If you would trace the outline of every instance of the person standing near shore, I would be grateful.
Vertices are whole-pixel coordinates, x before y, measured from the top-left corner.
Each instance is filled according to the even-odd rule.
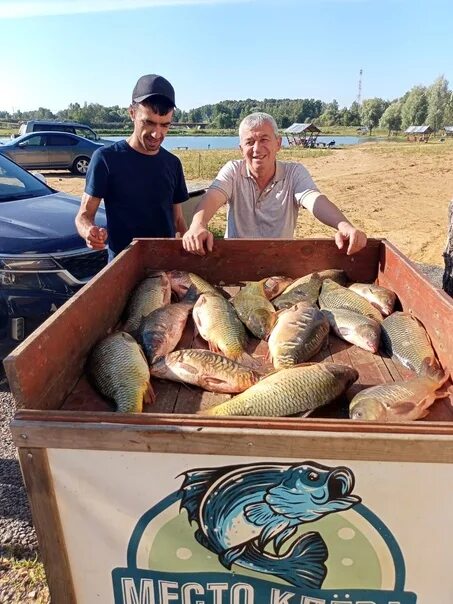
[[[174,237],[178,232],[182,237],[187,229],[180,204],[189,198],[180,159],[161,147],[170,126],[175,106],[175,92],[169,81],[159,75],[151,74],[140,77],[132,92],[132,102],[128,111],[134,126],[133,133],[129,138],[96,150],[89,164],[81,206],[76,218],[76,227],[81,237],[85,239],[87,246],[93,249],[104,249],[108,244],[109,260],[123,250],[135,237]],[[95,215],[102,200],[104,200],[107,220],[107,230],[95,225]]]
[[[183,248],[190,252],[201,255],[213,249],[213,236],[207,228],[208,223],[222,205],[227,204],[227,223],[225,238],[293,238],[300,208],[305,208],[321,222],[336,229],[335,241],[339,249],[345,248],[348,255],[356,253],[366,246],[367,238],[364,233],[352,225],[335,205],[324,195],[319,192],[309,173],[301,163],[277,161],[277,154],[281,147],[282,141],[277,125],[273,117],[265,113],[257,112],[244,118],[239,127],[240,148],[244,159],[230,161],[222,168],[198,205],[189,229],[183,237]]]

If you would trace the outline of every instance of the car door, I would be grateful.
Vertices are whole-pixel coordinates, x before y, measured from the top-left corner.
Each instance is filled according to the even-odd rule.
[[[74,146],[77,142],[77,140],[68,135],[61,133],[56,133],[52,134],[45,134],[48,153],[48,167],[52,169],[61,168],[67,168],[71,166],[73,160]]]
[[[45,138],[42,134],[38,133],[32,135],[26,139],[17,143],[11,155],[12,159],[25,168],[33,169],[46,168],[48,164],[48,154],[45,142]]]

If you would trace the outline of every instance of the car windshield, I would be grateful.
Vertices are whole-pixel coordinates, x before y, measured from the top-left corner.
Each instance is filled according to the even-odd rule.
[[[40,197],[51,194],[53,191],[46,185],[37,178],[4,157],[0,156],[0,203],[34,197]]]
[[[88,139],[94,141],[98,140],[99,137],[97,136],[95,132],[86,128],[75,127],[75,132],[77,135]]]

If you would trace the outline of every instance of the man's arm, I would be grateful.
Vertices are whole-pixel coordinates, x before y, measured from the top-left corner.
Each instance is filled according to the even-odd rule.
[[[108,234],[106,229],[97,226],[94,221],[97,210],[101,201],[101,198],[91,196],[84,192],[82,198],[81,205],[75,220],[76,227],[79,234],[85,241],[87,246],[90,248],[99,250],[104,249]]]
[[[349,241],[347,255],[351,255],[359,251],[366,246],[367,240],[366,234],[355,227],[351,224],[340,210],[324,195],[313,191],[308,194],[302,201],[302,205],[322,223],[337,229],[335,236],[336,243],[339,249],[343,249],[345,241]]]
[[[182,203],[173,205],[173,216],[175,228],[175,232],[182,237],[186,233],[187,229],[187,225],[183,214],[182,207]]]
[[[183,238],[183,245],[184,249],[194,254],[205,255],[206,251],[212,251],[214,238],[211,232],[207,228],[208,223],[219,209],[225,203],[226,199],[225,193],[219,189],[211,188],[205,193],[197,206],[195,213],[190,226]]]

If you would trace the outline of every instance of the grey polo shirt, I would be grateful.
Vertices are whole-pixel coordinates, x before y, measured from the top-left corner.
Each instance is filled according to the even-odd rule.
[[[227,206],[227,224],[225,238],[282,238],[289,239],[293,238],[299,210],[307,196],[319,193],[307,169],[299,163],[277,161],[275,175],[271,182],[261,194],[256,182],[250,173],[244,160],[234,160],[228,162],[219,172],[216,178],[209,188],[220,190],[225,196],[225,202]]]

